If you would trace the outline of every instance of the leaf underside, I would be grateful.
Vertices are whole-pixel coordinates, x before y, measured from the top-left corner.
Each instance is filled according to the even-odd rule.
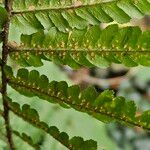
[[[138,1],[132,0],[107,0],[109,1],[103,0],[92,0],[94,1],[86,0],[67,0],[63,1],[57,0],[45,0],[47,1],[39,0],[16,0],[14,1],[13,12],[13,23],[14,25],[18,25],[20,27],[20,31],[24,33],[29,33],[34,32],[40,29],[50,29],[51,27],[55,27],[59,29],[60,31],[65,32],[69,30],[72,28],[83,29],[87,27],[87,25],[97,25],[101,23],[102,22],[110,22],[115,21],[119,23],[125,23],[129,22],[131,18],[141,18],[145,15],[146,15],[150,14],[150,1],[148,0],[136,0]],[[30,30],[26,30],[27,25],[29,28],[30,26]]]
[[[29,97],[38,96],[38,97],[47,101],[51,103],[56,103],[61,105],[61,106],[66,108],[71,107],[78,111],[85,112],[99,120],[107,122],[118,121],[127,125],[136,126],[138,126],[148,130],[150,130],[150,111],[146,111],[137,116],[136,115],[137,113],[135,103],[132,101],[128,101],[124,99],[126,98],[120,97],[115,97],[113,91],[106,90],[100,94],[97,93],[93,87],[90,87],[82,91],[80,90],[79,86],[75,85],[70,87],[68,87],[67,83],[63,81],[61,82],[57,82],[55,81],[49,82],[47,77],[44,75],[39,75],[38,71],[33,70],[29,72],[25,69],[19,69],[16,77],[14,76],[10,67],[6,67],[7,72],[6,70],[7,77],[9,81],[8,82],[10,86],[22,94]]]
[[[10,55],[12,59],[17,61],[20,64],[24,66],[33,66],[37,67],[42,65],[41,59],[51,60],[59,64],[68,65],[74,68],[78,68],[82,66],[86,66],[91,67],[95,66],[102,67],[108,67],[112,63],[121,63],[129,67],[133,67],[139,65],[139,64],[145,66],[150,66],[150,42],[149,38],[150,32],[149,30],[142,33],[139,27],[130,27],[120,28],[115,24],[107,27],[102,31],[99,26],[94,26],[87,28],[83,30],[74,30],[68,33],[64,33],[59,31],[54,27],[47,31],[43,31],[35,33],[31,35],[22,35],[21,38],[22,43],[19,45],[14,45],[10,41]]]
[[[13,101],[9,98],[7,97],[4,98],[7,100],[9,108],[12,112],[21,118],[25,121],[33,125],[33,126],[42,130],[46,133],[48,134],[58,141],[63,145],[69,149],[72,150],[88,150],[86,149],[93,150],[97,150],[97,144],[96,142],[92,140],[88,140],[84,141],[84,139],[80,137],[75,136],[70,139],[69,138],[68,134],[64,132],[60,132],[58,128],[54,126],[50,126],[50,127],[44,122],[40,121],[39,115],[37,111],[34,109],[30,108],[30,105],[24,104],[21,109],[19,104],[15,102],[11,102]],[[37,145],[35,145],[30,137],[24,133],[21,136],[19,132],[15,131],[14,130],[14,134],[18,136],[29,144],[33,147],[37,149],[41,148]]]
[[[21,35],[21,43],[17,44],[16,42],[10,41],[7,43],[9,56],[19,64],[25,67],[32,66],[36,67],[44,65],[43,64],[42,60],[52,61],[57,64],[68,65],[73,68],[77,69],[83,66],[87,67],[91,67],[95,66],[104,68],[110,66],[111,63],[123,64],[128,67],[134,67],[139,65],[150,66],[150,30],[143,31],[138,27],[134,27],[128,26],[120,29],[117,24],[129,23],[131,19],[139,19],[146,15],[150,15],[150,0],[14,0],[10,18],[8,18],[6,9],[5,10],[0,3],[0,44],[3,38],[2,34],[4,29],[5,22],[10,19],[10,35],[14,33],[12,30],[19,31],[18,35]],[[108,123],[115,121],[119,122],[128,126],[137,126],[149,131],[150,131],[150,110],[142,112],[137,111],[135,103],[120,96],[116,97],[113,91],[107,90],[99,94],[93,87],[89,87],[84,90],[80,90],[79,86],[75,85],[69,87],[65,81],[57,82],[55,81],[49,82],[48,78],[44,75],[40,75],[38,71],[34,70],[29,72],[27,69],[19,69],[16,76],[13,73],[11,67],[5,65],[5,74],[9,85],[21,94],[30,97],[36,96],[51,103],[59,104],[61,106],[65,108],[73,108],[78,111],[89,114],[91,116],[101,121]],[[97,150],[97,143],[92,140],[85,140],[80,137],[69,138],[68,134],[64,132],[60,132],[58,128],[54,126],[50,126],[40,120],[38,112],[25,103],[21,108],[18,103],[14,102],[8,97],[4,96],[10,110],[15,114],[34,126],[44,131],[70,150]],[[39,150],[40,148],[39,144],[34,143],[31,137],[24,133],[20,134],[19,132],[12,130],[13,133],[35,149]],[[112,23],[104,29],[99,28],[101,23]],[[0,111],[0,115],[4,116],[3,111]]]
[[[15,135],[21,139],[25,142],[27,143],[36,150],[40,150],[40,148],[39,144],[35,144],[30,136],[29,136],[25,133],[20,134],[18,131],[14,130],[12,131],[14,135]]]

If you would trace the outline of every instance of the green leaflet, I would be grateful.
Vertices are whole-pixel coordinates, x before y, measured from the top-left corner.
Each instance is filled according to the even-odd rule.
[[[13,134],[14,134],[27,143],[36,150],[40,150],[40,146],[39,145],[34,143],[31,137],[29,136],[25,133],[20,134],[18,131],[13,130]]]
[[[145,111],[140,117],[139,115],[139,120],[140,120],[147,125],[149,125],[150,123],[150,110],[147,111]]]
[[[7,19],[7,14],[6,10],[2,7],[0,5],[0,30],[4,29],[3,28],[3,26]]]
[[[83,29],[87,27],[87,25],[97,25],[101,22],[110,22],[115,21],[119,23],[125,23],[129,22],[131,18],[138,18],[138,19],[142,17],[146,14],[150,14],[150,4],[149,0],[140,0],[136,1],[132,0],[111,0],[107,1],[103,0],[96,0],[92,1],[88,0],[67,0],[63,1],[57,0],[45,0],[47,1],[40,0],[36,1],[24,0],[16,0],[14,1],[13,12],[14,16],[13,19],[13,23],[16,24],[16,20],[18,20],[17,26],[18,24],[20,27],[20,31],[26,35],[28,31],[22,30],[27,26],[31,26],[32,30],[32,33],[36,31],[44,28],[45,29],[50,29],[50,27],[54,27],[58,28],[61,32],[66,32],[71,28]],[[40,27],[36,25],[41,24]],[[34,25],[32,22],[34,19]]]
[[[1,32],[2,32],[5,21],[6,23],[7,18],[7,14],[6,10],[2,7],[0,5],[0,44],[2,41]]]
[[[127,101],[122,97],[114,97],[114,96],[113,92],[108,90],[100,94],[97,93],[94,88],[90,87],[84,90],[85,91],[80,91],[79,87],[77,85],[69,87],[68,86],[64,81],[60,82],[53,81],[49,83],[49,82],[46,76],[42,75],[40,76],[38,72],[34,70],[29,72],[25,69],[20,69],[18,72],[16,77],[14,77],[11,71],[7,71],[7,70],[11,70],[10,67],[5,67],[7,77],[8,79],[8,84],[13,88],[22,94],[29,97],[36,96],[49,102],[53,103],[57,103],[61,105],[61,106],[66,105],[75,109],[82,112],[85,112],[100,120],[107,122],[115,121],[115,120],[128,125],[138,126],[148,130],[150,130],[150,125],[149,120],[146,120],[150,117],[149,110],[148,112],[144,112],[142,115],[137,117],[135,116],[136,112],[136,107],[133,101]],[[36,117],[34,116],[35,112],[34,112],[28,115],[30,115]],[[21,109],[25,110],[25,106]],[[25,113],[28,114],[28,112]],[[32,79],[37,79],[35,80]]]
[[[35,109],[30,108],[30,106],[26,104],[23,105],[21,109],[19,105],[19,104],[15,102],[12,102],[12,100],[10,98],[6,97],[5,98],[8,102],[9,107],[11,111],[24,120],[36,127],[43,130],[44,131],[58,141],[63,145],[69,149],[72,150],[97,150],[97,144],[96,142],[92,140],[88,140],[84,141],[83,138],[79,137],[74,137],[70,139],[69,138],[68,134],[64,132],[60,132],[58,128],[54,126],[50,126],[50,127],[44,122],[40,121],[40,119],[38,113]],[[21,138],[27,142],[31,145],[34,146],[38,146],[34,144],[33,143],[30,138],[30,137],[25,134],[20,135],[19,133],[15,131],[14,133]]]
[[[41,59],[50,60],[55,62],[59,64],[68,65],[74,68],[78,68],[82,66],[86,66],[90,67],[94,66],[103,67],[101,68],[107,67],[112,63],[121,63],[129,67],[133,67],[139,65],[150,66],[150,42],[149,40],[150,36],[150,32],[149,30],[142,33],[139,27],[130,27],[120,28],[115,24],[107,27],[103,30],[100,29],[99,26],[94,26],[81,30],[74,29],[74,30],[68,33],[64,33],[59,31],[53,26],[49,31],[42,31],[35,33],[31,35],[22,35],[21,38],[22,43],[17,46],[10,43],[10,55],[12,59],[17,61],[20,64],[24,66],[41,66],[42,64]]]

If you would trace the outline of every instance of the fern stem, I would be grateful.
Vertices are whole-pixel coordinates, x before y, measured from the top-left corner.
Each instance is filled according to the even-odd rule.
[[[34,48],[28,47],[21,47],[21,45],[15,45],[15,46],[9,42],[8,45],[10,50],[9,51],[9,55],[10,53],[19,52],[24,52],[22,53],[29,52],[36,52],[45,53],[49,53],[54,52],[52,53],[59,52],[61,53],[66,52],[68,51],[72,53],[83,52],[91,53],[92,52],[101,54],[99,53],[128,53],[132,54],[139,53],[149,54],[150,52],[150,50],[148,49],[143,50],[142,48],[138,50],[128,50],[130,49],[125,50],[114,48],[104,48],[100,47],[96,48],[86,48],[88,47],[82,48],[72,48],[74,47],[69,48],[65,47],[67,48],[46,48],[32,47]]]
[[[88,50],[82,49],[42,49],[42,48],[40,49],[36,48],[38,49],[34,48],[30,48],[28,49],[22,49],[10,50],[9,53],[20,52],[21,54],[21,52],[25,53],[28,52],[35,53],[33,52],[37,53],[35,52],[45,53],[49,53],[53,52],[53,53],[57,52],[55,53],[59,52],[61,53],[69,51],[70,53],[85,52],[89,53],[94,52],[96,53],[94,54],[100,53],[98,54],[103,53],[128,53],[132,54],[133,52],[133,54],[138,53],[142,53],[149,54],[150,52],[149,50],[143,50],[145,51],[139,50],[134,51],[136,50],[115,50],[107,49],[109,50],[105,49],[86,49]]]
[[[7,63],[8,51],[9,51],[8,42],[9,29],[11,17],[12,4],[12,0],[5,0],[5,8],[7,11],[8,15],[7,20],[4,26],[3,37],[2,55],[2,66],[1,64],[2,72],[2,89],[1,94],[2,92],[3,105],[4,109],[3,116],[5,121],[6,131],[6,135],[8,142],[10,150],[14,150],[15,149],[14,146],[12,139],[12,134],[10,126],[9,111],[8,103],[5,99],[4,96],[8,95],[7,94],[7,79],[4,71],[4,67]]]

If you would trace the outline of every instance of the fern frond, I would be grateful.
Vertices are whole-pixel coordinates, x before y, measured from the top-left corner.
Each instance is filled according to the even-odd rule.
[[[2,41],[3,36],[2,38],[2,32],[5,21],[6,23],[7,17],[7,12],[4,8],[0,6],[0,44]]]
[[[150,14],[150,4],[149,0],[137,0],[139,1],[131,0],[111,0],[107,1],[103,0],[92,0],[94,1],[86,0],[79,0],[81,1],[75,0],[66,0],[62,1],[58,0],[49,0],[45,1],[41,0],[32,0],[34,1],[26,0],[15,0],[14,3],[14,9],[12,13],[14,14],[14,18],[13,23],[14,23],[18,25],[22,28],[26,28],[26,26],[30,26],[33,30],[44,29],[42,28],[48,29],[53,26],[57,27],[60,31],[64,32],[68,31],[69,28],[72,28],[83,29],[89,24],[95,25],[100,23],[101,22],[109,22],[116,21],[119,23],[125,23],[129,22],[131,18],[140,18],[144,16],[144,14]]]
[[[3,28],[3,26],[7,19],[7,12],[1,5],[0,8],[0,32]]]
[[[146,66],[150,66],[150,40],[149,42],[150,34],[150,30],[146,31],[142,33],[139,27],[130,27],[120,28],[116,25],[111,25],[107,27],[102,31],[99,26],[94,26],[87,28],[83,30],[74,30],[68,33],[64,33],[59,31],[55,28],[51,28],[48,32],[44,31],[38,32],[31,35],[22,35],[21,38],[22,43],[19,45],[14,45],[10,42],[9,47],[10,45],[10,55],[12,59],[18,61],[21,65],[26,66],[41,66],[42,64],[41,59],[51,60],[55,62],[60,64],[69,65],[74,68],[79,68],[81,65],[90,67],[94,66],[103,67],[108,67],[112,62],[117,63],[121,63],[127,66],[131,67],[136,66],[139,64]]]
[[[29,144],[30,146],[36,150],[40,150],[40,146],[39,145],[34,143],[31,137],[29,136],[25,133],[20,134],[18,131],[14,130],[12,131],[13,133],[14,134],[25,142]]]
[[[24,120],[36,127],[44,131],[58,141],[63,145],[69,149],[72,150],[78,150],[80,148],[82,150],[88,149],[89,150],[96,150],[97,148],[97,144],[96,142],[92,140],[88,140],[84,141],[83,138],[79,137],[74,137],[70,139],[69,138],[68,134],[64,132],[60,132],[57,127],[53,126],[50,126],[50,127],[44,122],[40,121],[39,116],[36,110],[29,107],[31,106],[24,104],[21,109],[19,105],[19,104],[15,102],[12,102],[11,98],[5,97],[7,99],[9,106],[10,110],[15,114],[20,117]],[[26,139],[26,136],[25,137]]]
[[[37,96],[40,98],[52,103],[57,103],[64,107],[68,106],[73,108],[79,111],[87,113],[100,120],[105,122],[118,121],[125,124],[134,126],[138,126],[148,130],[150,130],[150,123],[148,119],[149,119],[150,115],[150,111],[145,112],[140,116],[136,117],[136,107],[134,102],[132,101],[126,101],[125,98],[121,97],[114,97],[114,95],[113,91],[111,91],[107,90],[99,95],[95,90],[94,88],[90,87],[84,90],[85,91],[80,91],[80,89],[77,85],[69,87],[68,86],[66,82],[59,82],[53,81],[49,83],[48,78],[44,75],[39,75],[38,71],[33,70],[33,71],[28,72],[28,70],[24,69],[19,69],[16,77],[14,77],[12,71],[10,67],[7,67],[6,72],[6,73],[8,80],[8,84],[13,88],[22,94],[29,97]]]

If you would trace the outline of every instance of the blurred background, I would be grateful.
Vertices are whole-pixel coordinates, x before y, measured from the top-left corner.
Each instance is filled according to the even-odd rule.
[[[9,95],[13,100],[18,102],[22,105],[26,103],[31,105],[31,107],[36,109],[40,115],[40,119],[47,122],[50,126],[56,125],[61,131],[65,131],[71,136],[81,136],[85,139],[95,139],[98,143],[98,150],[150,150],[150,133],[146,132],[139,128],[129,128],[117,123],[105,124],[85,114],[80,113],[72,109],[64,109],[57,105],[51,104],[36,97],[32,98],[28,98],[21,95],[9,87],[8,86],[8,90]],[[150,109],[150,68],[141,66],[132,68],[127,68],[122,65],[113,64],[108,68],[92,68],[90,69],[86,68],[82,68],[78,70],[73,70],[67,66],[59,66],[55,64],[48,62],[44,61],[44,66],[38,68],[33,68],[48,76],[50,81],[54,80],[59,81],[64,80],[70,85],[75,84],[79,84],[82,90],[83,89],[91,85],[95,87],[98,92],[101,92],[106,89],[110,89],[114,90],[116,95],[120,95],[130,99],[134,100],[138,107],[139,112]],[[67,150],[63,146],[46,134],[30,125],[14,115],[15,114],[10,114],[12,127],[17,131],[24,132],[31,136],[34,140],[34,141],[40,145],[42,150]],[[0,150],[6,150],[8,149],[5,137],[4,128],[5,130],[4,122],[2,118],[0,118]],[[141,20],[133,20],[129,25],[138,25],[144,30],[149,29],[150,25],[150,17],[147,16]],[[14,135],[14,142],[17,150],[31,150],[33,149]],[[19,35],[17,35],[15,28],[11,32],[10,38],[16,41],[19,39]],[[15,71],[19,68],[11,59],[9,62]],[[0,107],[2,110],[2,101],[0,101]],[[105,23],[100,26],[105,27]],[[29,70],[33,69],[31,66]]]

